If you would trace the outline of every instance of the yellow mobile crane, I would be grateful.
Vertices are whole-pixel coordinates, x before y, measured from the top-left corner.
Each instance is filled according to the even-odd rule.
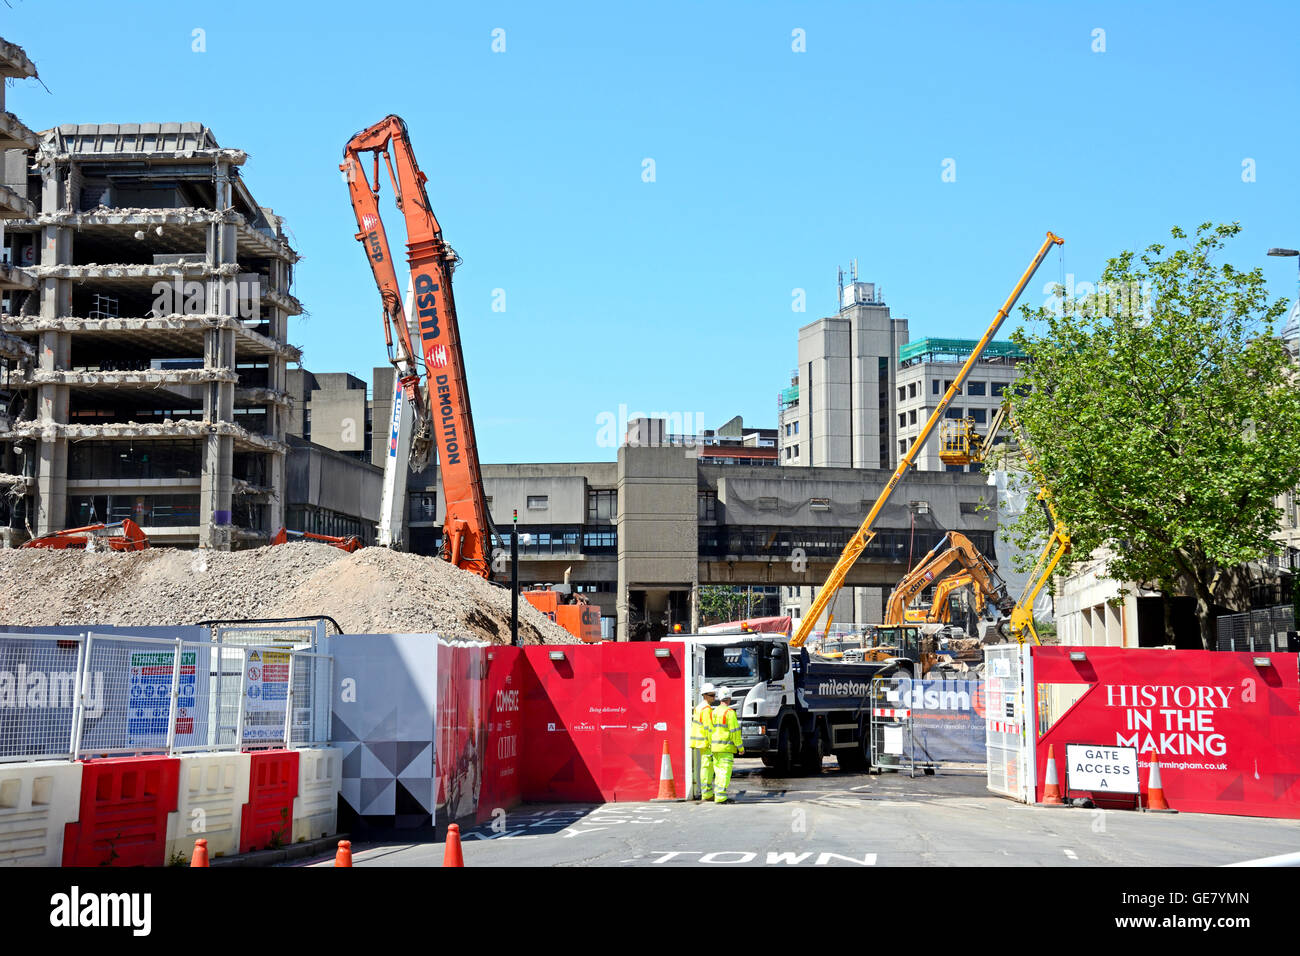
[[[1004,420],[1012,427],[1019,440],[1019,453],[1038,486],[1037,499],[1043,508],[1050,532],[1045,545],[1033,567],[1020,597],[1009,615],[1009,633],[1022,645],[1028,636],[1036,644],[1041,644],[1033,622],[1033,605],[1039,593],[1071,546],[1068,530],[1057,511],[1040,466],[1034,456],[1026,435],[1011,413],[1009,404],[1004,403],[993,418],[985,435],[981,436],[974,430],[974,420],[970,418],[945,422],[941,431],[941,460],[947,464],[959,465],[984,462],[992,452]]]
[[[1004,304],[957,374],[910,448],[900,462],[858,530],[848,542],[790,643],[792,647],[800,648],[805,644],[843,585],[849,571],[875,535],[873,526],[878,516],[957,393],[985,348],[993,338],[1053,245],[1061,245],[1065,240],[1048,231],[1045,240]],[[918,629],[913,626],[898,635],[897,655],[914,662],[922,660]],[[886,639],[878,630],[878,636]]]

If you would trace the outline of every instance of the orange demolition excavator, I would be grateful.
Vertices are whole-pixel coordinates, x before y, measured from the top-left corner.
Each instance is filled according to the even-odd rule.
[[[354,135],[346,145],[341,169],[345,174],[358,227],[356,237],[363,245],[382,299],[383,323],[390,361],[396,366],[404,396],[414,412],[415,428],[411,444],[411,468],[418,471],[426,465],[436,440],[445,509],[441,557],[458,567],[490,579],[492,531],[480,469],[451,280],[458,258],[443,237],[425,188],[427,177],[418,168],[404,120],[393,115]],[[381,154],[407,227],[407,254],[421,353],[414,346],[395,267],[378,207]],[[367,178],[364,159],[368,153],[373,161],[373,182]]]
[[[364,546],[357,535],[341,536],[331,536],[308,532],[294,531],[283,527],[271,537],[269,544],[274,546],[287,544],[291,541],[313,541],[320,542],[350,553],[358,550]]]
[[[138,551],[150,548],[148,537],[138,525],[129,519],[107,525],[102,523],[54,532],[25,542],[22,548],[65,549],[84,549],[91,550],[101,545],[115,551]]]

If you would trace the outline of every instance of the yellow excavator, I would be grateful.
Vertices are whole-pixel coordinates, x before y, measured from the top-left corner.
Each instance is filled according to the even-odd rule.
[[[1053,246],[1063,245],[1063,239],[1048,231],[1046,238],[1005,302],[941,398],[858,529],[848,542],[790,642],[790,647],[803,647],[831,606],[852,567],[875,535],[874,523],[933,431],[962,387],[974,366]],[[871,639],[877,651],[889,655],[884,659],[901,670],[930,669],[927,665],[932,653],[926,646],[918,624],[875,628]]]
[[[1018,438],[1018,455],[1038,486],[1037,499],[1043,509],[1050,531],[1047,540],[1034,565],[1020,597],[1010,611],[1007,629],[1008,635],[1023,645],[1028,638],[1035,644],[1042,644],[1033,623],[1034,602],[1062,559],[1072,549],[1067,527],[1058,513],[1041,469],[1024,432],[1011,413],[1009,404],[1003,403],[983,436],[976,432],[974,419],[969,418],[944,421],[941,433],[940,459],[946,464],[959,465],[985,462],[1001,444],[996,439],[1005,421]]]
[[[937,623],[938,613],[932,621],[925,611],[909,611],[909,607],[915,598],[955,563],[959,563],[965,571],[958,577],[977,585],[977,594],[990,600],[1005,614],[1011,613],[1013,603],[1007,593],[1006,585],[992,564],[980,553],[966,536],[958,532],[949,532],[894,588],[886,603],[884,622],[885,626],[916,622]],[[935,599],[931,606],[931,613],[940,605],[947,607],[947,595],[961,585],[952,583],[952,579],[945,579],[937,586]],[[943,599],[939,594],[938,587],[943,587]]]

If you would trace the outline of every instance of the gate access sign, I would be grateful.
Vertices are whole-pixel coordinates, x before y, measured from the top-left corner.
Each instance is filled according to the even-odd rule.
[[[1132,794],[1137,794],[1139,790],[1137,763],[1137,752],[1135,748],[1068,744],[1066,748],[1067,764],[1067,789],[1071,791],[1095,791]]]

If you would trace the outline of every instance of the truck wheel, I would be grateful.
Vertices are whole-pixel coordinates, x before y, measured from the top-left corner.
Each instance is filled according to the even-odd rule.
[[[778,738],[777,751],[770,766],[781,776],[787,776],[791,774],[795,762],[796,750],[796,732],[792,721],[784,721],[780,728]]]

